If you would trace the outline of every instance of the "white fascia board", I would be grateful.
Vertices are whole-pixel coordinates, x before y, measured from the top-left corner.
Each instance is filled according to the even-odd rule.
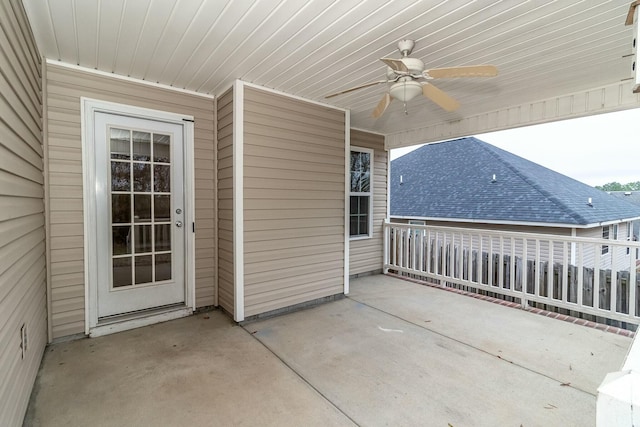
[[[587,116],[623,110],[640,107],[640,95],[633,93],[634,87],[634,81],[626,80],[621,82],[589,89],[582,92],[576,92],[523,104],[509,106],[504,108],[451,121],[432,124],[422,128],[388,134],[385,141],[385,147],[389,149],[405,147],[421,144],[447,140],[490,132]]]

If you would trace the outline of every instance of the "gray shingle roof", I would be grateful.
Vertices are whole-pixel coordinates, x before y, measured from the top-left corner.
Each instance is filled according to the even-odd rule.
[[[636,205],[640,205],[640,191],[610,191],[609,194],[616,197],[621,198],[627,201]]]
[[[583,226],[603,222],[640,217],[640,207],[508,152],[472,137],[426,145],[391,162],[391,216],[418,217],[485,221],[494,222],[541,223]],[[593,206],[587,205],[590,197]]]

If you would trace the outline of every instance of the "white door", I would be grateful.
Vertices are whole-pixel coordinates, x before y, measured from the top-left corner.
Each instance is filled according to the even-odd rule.
[[[96,112],[94,124],[96,186],[96,208],[97,299],[98,319],[160,307],[185,303],[185,226],[184,167],[184,139],[183,125],[107,113]]]

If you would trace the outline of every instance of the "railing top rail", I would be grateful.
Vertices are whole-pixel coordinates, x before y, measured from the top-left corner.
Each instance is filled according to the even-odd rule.
[[[541,240],[557,242],[580,243],[586,243],[625,247],[640,248],[640,242],[636,241],[616,240],[611,240],[596,238],[566,236],[543,233],[535,233],[497,230],[489,230],[478,228],[469,228],[427,225],[421,225],[407,224],[385,221],[383,225],[385,228],[392,227],[405,229],[424,230],[438,231],[448,233],[479,235],[483,235],[497,237],[513,237],[522,239]]]

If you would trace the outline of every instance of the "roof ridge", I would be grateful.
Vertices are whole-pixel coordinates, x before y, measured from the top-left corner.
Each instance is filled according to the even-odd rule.
[[[581,215],[577,213],[571,208],[549,192],[545,190],[534,181],[524,174],[510,162],[502,156],[497,150],[504,151],[497,147],[473,137],[471,137],[474,141],[476,143],[491,155],[502,163],[538,192],[557,206],[561,207],[566,213],[580,224],[587,222],[587,219]],[[522,158],[524,161],[536,164],[527,159]],[[549,169],[541,165],[538,166]]]

